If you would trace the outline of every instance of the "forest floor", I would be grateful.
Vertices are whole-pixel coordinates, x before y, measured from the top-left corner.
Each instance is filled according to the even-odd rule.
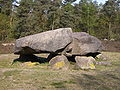
[[[33,66],[32,65],[30,66],[25,62],[16,62],[13,64],[12,64],[14,60],[18,58],[18,55],[10,54],[0,54],[0,90],[120,90],[120,53],[116,52],[101,52],[104,54],[108,57],[109,57],[109,60],[106,61],[109,62],[113,65],[96,65],[96,69],[94,70],[77,70],[72,68],[72,69],[64,71],[62,70],[52,70],[48,68],[48,63],[44,63]],[[47,57],[47,54],[40,54],[37,56],[45,58]]]

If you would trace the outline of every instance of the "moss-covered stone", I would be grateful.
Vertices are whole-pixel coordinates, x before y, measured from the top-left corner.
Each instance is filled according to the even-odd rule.
[[[58,55],[60,56],[57,56],[53,58],[49,61],[49,67],[53,69],[62,69],[67,70],[68,69],[70,64],[66,56],[62,55]]]

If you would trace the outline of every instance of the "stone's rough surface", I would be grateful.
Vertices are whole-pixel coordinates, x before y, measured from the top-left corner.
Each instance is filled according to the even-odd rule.
[[[69,57],[74,56],[80,55],[87,56],[91,56],[95,57],[102,49],[102,45],[100,40],[95,37],[88,34],[84,32],[73,32],[72,34],[72,29],[70,28],[61,28],[59,29],[53,30],[37,34],[24,37],[17,40],[16,39],[15,48],[15,54],[24,54],[28,55],[29,54],[46,53],[50,53],[54,55],[61,54],[62,54]]]
[[[24,37],[17,40],[16,41],[15,45],[15,49],[14,53],[17,54],[34,54],[44,52],[56,52],[60,50],[65,48],[66,46],[72,42],[72,38],[71,37],[72,33],[72,29],[70,28],[62,28],[54,30],[53,30],[37,34]]]
[[[57,56],[53,58],[49,61],[49,68],[55,69],[59,69],[66,70],[68,69],[70,64],[66,56],[62,55],[58,56]]]
[[[75,59],[77,68],[84,69],[95,69],[95,64],[94,66],[95,59],[92,57],[78,56],[76,56]]]
[[[74,32],[72,35],[73,41],[69,46],[69,48],[72,48],[72,51],[70,53],[73,55],[85,55],[91,53],[96,53],[102,50],[102,45],[100,40],[95,37],[88,34],[84,32]]]

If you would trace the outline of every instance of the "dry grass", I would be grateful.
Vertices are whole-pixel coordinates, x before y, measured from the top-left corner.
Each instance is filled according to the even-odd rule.
[[[16,62],[15,64],[11,65],[14,59],[18,58],[18,56],[16,56],[13,54],[1,54],[0,57],[0,90],[120,90],[120,53],[102,52],[105,54],[111,59],[106,62],[110,62],[113,64],[110,66],[99,66],[101,65],[96,66],[96,70],[89,70],[85,71],[81,70],[76,70],[72,69],[67,71],[56,70],[52,70],[47,68],[48,63],[36,65],[37,66],[28,66],[24,64],[26,63]],[[45,53],[38,56],[45,57],[46,57]]]

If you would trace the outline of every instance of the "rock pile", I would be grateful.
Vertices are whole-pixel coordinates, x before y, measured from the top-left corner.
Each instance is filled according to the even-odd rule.
[[[21,38],[16,40],[15,46],[15,50],[14,52],[15,54],[19,54],[21,56],[27,55],[27,56],[40,53],[50,53],[50,55],[48,57],[49,64],[51,68],[56,69],[68,69],[69,65],[68,58],[69,56],[69,58],[74,56],[75,61],[77,66],[82,69],[95,69],[95,65],[94,64],[95,60],[94,58],[100,53],[102,49],[102,45],[100,40],[95,37],[88,34],[89,33],[81,32],[72,32],[72,29],[70,28],[61,28],[59,29],[48,31],[41,33],[28,36]]]

